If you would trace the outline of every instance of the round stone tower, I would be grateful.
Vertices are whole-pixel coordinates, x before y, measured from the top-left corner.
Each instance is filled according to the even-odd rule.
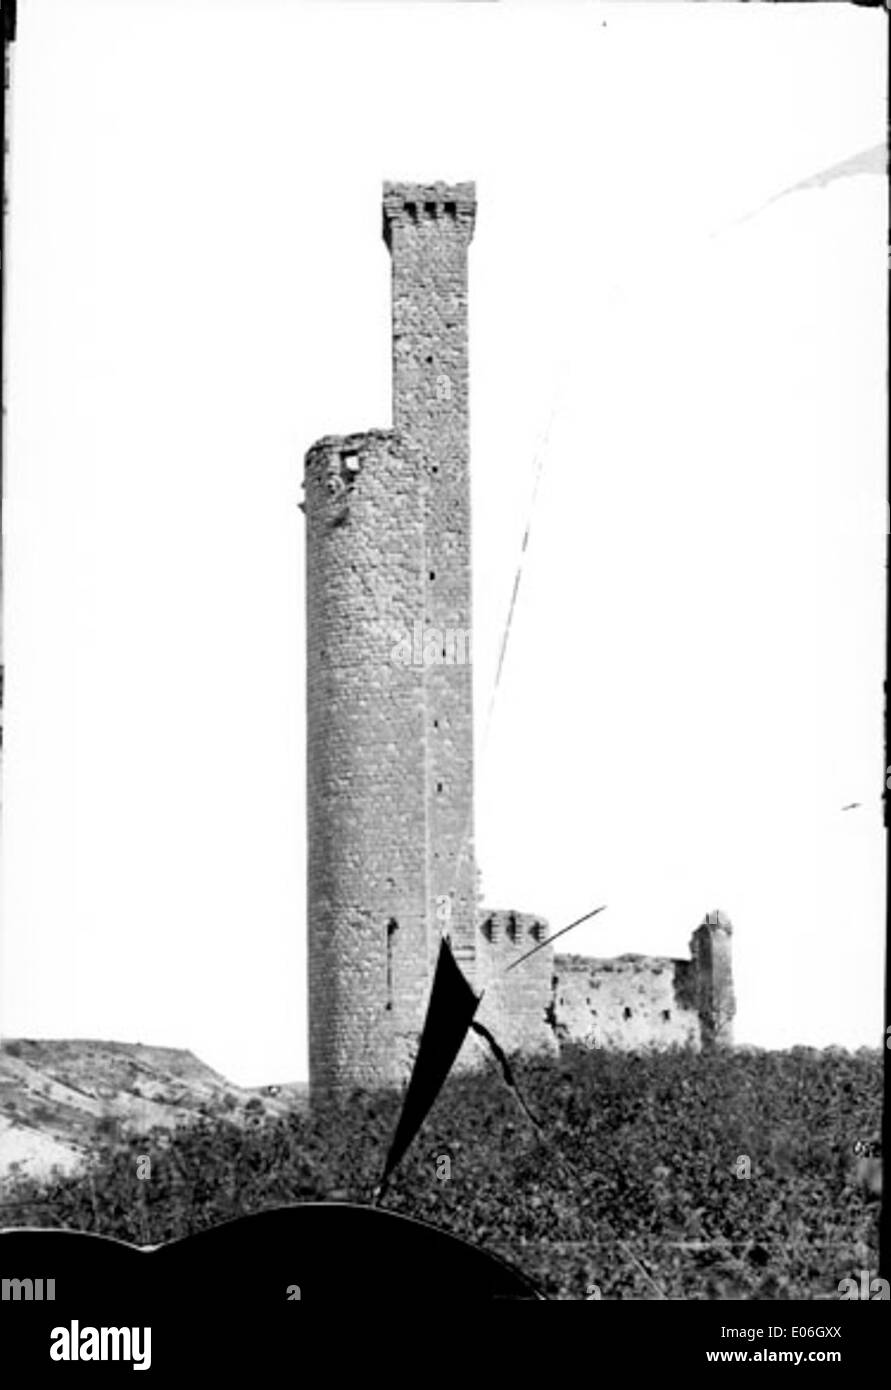
[[[403,1082],[409,1074],[420,1034],[440,936],[447,932],[461,967],[473,980],[476,877],[472,841],[472,676],[470,644],[470,518],[467,392],[467,253],[476,209],[473,184],[385,184],[383,200],[384,236],[392,257],[393,429],[322,439],[307,452],[305,467],[307,650],[308,927],[311,1089],[315,1095]]]

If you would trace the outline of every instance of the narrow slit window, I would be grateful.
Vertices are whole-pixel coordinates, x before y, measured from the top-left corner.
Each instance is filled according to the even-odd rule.
[[[387,922],[386,933],[386,1011],[391,1011],[393,1007],[393,964],[394,938],[398,928],[398,923],[392,918]]]

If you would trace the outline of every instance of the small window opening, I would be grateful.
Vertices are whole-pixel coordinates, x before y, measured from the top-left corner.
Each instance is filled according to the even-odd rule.
[[[457,216],[457,207],[456,203],[452,201],[449,201],[444,204],[444,210],[446,215],[453,217]]]
[[[630,1020],[632,1016],[632,1011],[630,1007],[626,1006],[623,1011],[623,1017],[625,1021]]]
[[[427,215],[431,216],[435,216],[436,212],[436,202],[429,201],[424,203],[424,210]]]
[[[669,1022],[671,1018],[671,1014],[670,1010],[666,1009],[662,1011],[661,1017],[664,1022]]]
[[[393,1006],[393,961],[394,939],[395,934],[398,929],[398,922],[392,918],[387,922],[386,933],[386,1002],[385,1007],[386,1011],[391,1011]]]

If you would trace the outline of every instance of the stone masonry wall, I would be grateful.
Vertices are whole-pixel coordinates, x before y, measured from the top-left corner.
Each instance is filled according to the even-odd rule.
[[[690,943],[696,992],[696,1005],[701,1021],[704,1046],[730,1045],[732,1041],[732,1022],[736,1009],[732,977],[732,956],[731,949],[732,925],[728,917],[721,910],[709,913],[694,933]]]
[[[547,940],[548,928],[543,919],[515,912],[491,912],[483,916],[477,939],[477,983],[484,993],[478,1016],[507,1052],[552,1053],[568,1043],[619,1050],[659,1049],[676,1046],[698,1049],[731,1045],[734,1008],[730,949],[731,925],[724,913],[710,912],[691,937],[689,959],[680,959],[628,954],[608,959],[557,953],[548,945],[514,968],[509,970],[537,941]]]
[[[425,800],[423,671],[391,661],[394,625],[410,622],[422,601],[423,512],[416,474],[421,464],[416,452],[392,431],[321,440],[307,455],[305,478],[307,618],[307,726],[310,1072],[313,1086],[325,1090],[390,1083],[408,1066],[421,1026],[427,986],[427,868],[423,830]]]
[[[427,632],[465,632],[464,661],[448,660],[454,654],[445,647],[442,659],[426,667],[425,708],[427,798],[426,829],[430,850],[430,904],[441,927],[448,929],[457,960],[472,979],[476,892],[473,846],[473,762],[471,632],[471,531],[469,465],[468,250],[474,227],[476,204],[474,185],[386,183],[383,198],[384,237],[392,257],[392,377],[394,425],[419,448],[423,458],[424,528],[424,600],[417,613]]]
[[[553,961],[551,1022],[560,1043],[577,1042],[614,1049],[660,1048],[675,1045],[707,1048],[732,1045],[732,1021],[735,1010],[730,943],[732,929],[729,919],[722,912],[710,912],[692,935],[689,960],[627,954],[613,959],[556,954]]]
[[[700,1022],[685,985],[690,965],[687,961],[630,954],[610,959],[592,958],[574,955],[556,955],[554,962],[553,1002],[555,1031],[561,1043],[576,1042],[618,1050],[698,1044]]]
[[[478,1020],[489,1029],[505,1052],[520,1051],[528,1053],[557,1054],[558,1038],[548,1019],[554,958],[553,947],[545,945],[512,970],[508,968],[549,935],[545,919],[519,912],[493,911],[484,915],[477,934],[477,986],[483,993],[483,1000],[477,1015]]]
[[[305,474],[307,535],[308,911],[311,1088],[317,1094],[406,1081],[420,1034],[440,934],[449,933],[458,963],[474,980],[475,873],[472,817],[473,795],[470,532],[467,329],[467,252],[475,215],[474,185],[384,185],[384,235],[392,261],[393,371],[393,430],[323,439],[307,453]],[[465,633],[461,647],[419,653],[403,640],[419,626],[423,635]]]

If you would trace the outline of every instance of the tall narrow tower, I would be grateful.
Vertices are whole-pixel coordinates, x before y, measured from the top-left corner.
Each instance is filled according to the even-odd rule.
[[[316,1094],[401,1082],[408,1076],[421,1029],[439,938],[446,932],[471,979],[474,967],[475,872],[472,839],[472,673],[470,663],[470,532],[467,327],[467,254],[476,210],[473,185],[384,185],[384,236],[393,260],[393,429],[322,439],[308,451],[305,472],[307,534],[308,928],[311,1087]]]
[[[467,257],[474,226],[476,203],[473,183],[455,185],[384,184],[384,235],[392,257],[393,418],[396,429],[419,449],[423,462],[425,564],[423,621],[429,659],[425,664],[426,815],[429,844],[429,890],[438,922],[448,927],[458,962],[472,965],[475,919],[475,876],[472,847],[473,785],[470,522]]]

